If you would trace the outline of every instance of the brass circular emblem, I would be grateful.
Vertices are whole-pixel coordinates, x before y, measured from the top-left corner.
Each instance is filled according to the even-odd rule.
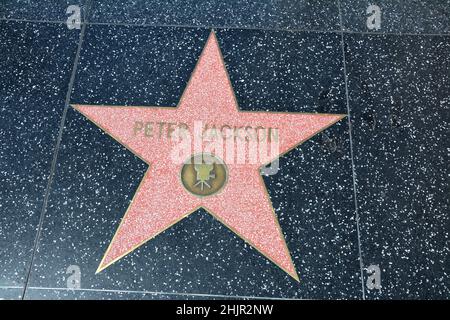
[[[185,189],[196,196],[205,197],[213,195],[219,192],[223,188],[227,181],[227,169],[225,164],[223,161],[211,154],[206,153],[202,153],[191,156],[183,165],[180,176],[181,176],[181,181]]]

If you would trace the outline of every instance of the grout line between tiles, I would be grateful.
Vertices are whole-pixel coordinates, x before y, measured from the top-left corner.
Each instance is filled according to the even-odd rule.
[[[190,293],[170,292],[166,292],[139,290],[128,290],[106,289],[78,289],[64,288],[42,287],[29,287],[30,290],[47,290],[62,291],[75,292],[79,291],[81,292],[114,293],[139,294],[160,295],[183,296],[203,297],[226,298],[244,299],[273,300],[303,300],[305,299],[293,298],[269,297],[267,296],[252,296],[230,295],[211,294],[203,293]]]
[[[95,25],[116,26],[139,27],[154,27],[181,28],[204,29],[220,29],[265,31],[286,32],[294,32],[292,33],[301,32],[322,33],[349,34],[372,35],[384,36],[382,35],[405,36],[446,36],[450,37],[450,33],[425,33],[403,32],[390,32],[370,31],[366,31],[344,30],[342,25],[341,30],[326,30],[310,29],[294,28],[290,29],[282,28],[253,27],[243,26],[216,26],[181,24],[136,23],[118,22],[93,22],[85,21],[80,23],[83,25]],[[0,21],[7,21],[35,23],[43,23],[66,24],[65,21],[50,20],[5,18],[0,18]]]
[[[364,277],[363,273],[364,267],[362,255],[361,243],[360,230],[360,223],[358,205],[357,199],[356,182],[356,174],[354,158],[353,143],[350,108],[348,82],[346,62],[345,49],[344,41],[343,20],[341,8],[341,2],[342,1],[338,0],[338,5],[340,22],[342,31],[341,34],[341,44],[343,64],[344,79],[345,85],[345,90],[347,110],[348,128],[349,132],[350,148],[350,152],[352,169],[353,191],[354,200],[355,208],[355,214],[357,234],[358,250],[360,269],[360,274],[362,294],[362,299],[365,300],[366,298],[365,294]]]
[[[62,138],[67,112],[69,107],[70,99],[80,55],[82,45],[87,24],[86,23],[82,25],[79,37],[77,51],[74,60],[70,79],[66,95],[64,108],[60,122],[58,135],[55,146],[45,194],[35,238],[32,251],[30,264],[26,275],[23,289],[22,300],[25,298],[27,291],[30,278],[34,264],[34,261],[38,248],[44,220],[47,210],[48,202],[54,175],[55,173],[58,154]],[[85,19],[88,19],[90,0],[87,0],[86,10],[84,14]]]

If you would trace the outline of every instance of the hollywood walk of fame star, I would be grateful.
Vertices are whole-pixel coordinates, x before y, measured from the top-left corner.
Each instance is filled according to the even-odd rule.
[[[338,114],[251,112],[239,109],[214,31],[212,31],[180,100],[177,107],[100,106],[86,105],[73,105],[73,107],[147,163],[148,168],[98,268],[99,272],[198,209],[203,208],[266,257],[298,281],[298,276],[261,175],[260,170],[263,165],[269,163],[344,117]],[[203,163],[189,168],[186,164],[171,160],[174,144],[170,137],[175,127],[193,128],[198,121],[207,124],[216,124],[228,128],[267,128],[277,130],[277,152],[250,163],[216,162],[208,165]],[[212,153],[210,157],[214,160],[220,159]],[[187,187],[188,181],[198,182]],[[214,187],[214,192],[207,191]]]

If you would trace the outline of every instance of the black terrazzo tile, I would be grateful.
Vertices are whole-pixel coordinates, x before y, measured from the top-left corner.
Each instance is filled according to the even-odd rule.
[[[30,282],[31,287],[61,288],[66,286],[66,269],[71,265],[79,265],[81,272],[81,284],[84,289],[136,290],[224,295],[301,298],[362,298],[357,245],[348,132],[346,120],[341,122],[281,159],[281,172],[265,179],[275,209],[301,279],[299,284],[203,210],[199,210],[176,224],[136,250],[96,275],[95,271],[146,169],[145,164],[77,112],[69,109],[53,186],[36,261]],[[175,106],[199,56],[209,31],[204,29],[89,26],[83,47],[72,103],[127,105]],[[329,34],[219,30],[218,36],[239,102],[251,109],[334,112],[345,109],[339,35]],[[308,71],[310,76],[303,75],[296,87],[294,77]],[[259,78],[253,63],[261,65]]]
[[[448,138],[450,122],[450,37],[358,35],[348,35],[345,39],[347,43],[346,55],[349,75],[350,103],[352,117],[359,211],[361,219],[361,232],[363,259],[365,265],[378,264],[381,269],[382,290],[368,290],[368,298],[446,298],[450,297],[449,284],[450,265],[449,256],[449,156],[450,146]]]
[[[29,288],[25,297],[25,300],[215,300],[219,299],[222,300],[231,299],[228,297],[222,297],[197,295],[181,294],[154,293],[148,292],[138,292],[116,291],[83,290],[62,289],[33,288]]]
[[[372,32],[409,33],[450,33],[450,0],[431,0],[427,1],[413,0],[379,0],[375,1],[361,0],[341,0],[344,30],[364,32],[368,31]],[[377,5],[381,10],[381,24],[378,30],[374,29],[370,30],[367,26],[367,17],[372,16],[372,13],[366,13],[369,5]]]
[[[91,25],[87,28],[76,81],[76,87],[72,96],[72,103],[81,103],[121,105],[143,105],[176,106],[193,69],[209,33],[207,29],[197,29],[157,28],[133,26],[107,26]]]
[[[2,0],[0,3],[0,18],[12,19],[35,20],[55,21],[66,22],[69,16],[66,12],[68,7],[71,5],[78,5],[83,11],[88,1],[89,0]]]
[[[74,30],[69,31],[65,26],[54,24],[41,24],[0,21],[0,77],[0,142],[0,191],[0,286],[22,286],[29,266],[32,248],[43,200],[61,116],[63,111],[69,80],[78,40],[79,32]]]
[[[233,67],[228,70],[241,109],[250,110],[325,112],[346,113],[345,90],[340,35],[329,34],[242,30],[218,30],[217,33],[226,64]],[[86,36],[76,85],[84,90],[75,90],[71,99],[77,103],[124,105],[141,105],[176,106],[209,33],[207,29],[177,28],[161,28],[126,26],[89,26]],[[95,88],[86,87],[85,83],[95,83]]]
[[[219,30],[217,33],[225,61],[228,67],[230,77],[241,109],[246,110],[288,111],[304,112],[346,113],[345,85],[342,59],[341,38],[339,34],[304,32],[300,33],[238,30]]]
[[[99,0],[94,2],[92,20],[93,22],[161,25],[221,27],[261,28],[323,30],[340,30],[337,2],[332,0],[219,0],[175,0],[165,1],[161,0],[147,1],[140,0],[126,3],[118,0]]]
[[[23,289],[24,288],[1,288],[0,286],[0,300],[18,300],[22,299]]]

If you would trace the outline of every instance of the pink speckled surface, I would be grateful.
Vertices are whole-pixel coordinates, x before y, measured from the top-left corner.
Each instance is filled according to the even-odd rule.
[[[99,271],[105,268],[200,207],[204,208],[264,255],[297,280],[297,274],[259,171],[262,164],[266,163],[287,151],[341,119],[343,115],[321,114],[250,112],[240,112],[236,102],[231,84],[226,71],[216,37],[212,31],[205,47],[177,108],[101,106],[78,105],[74,107],[149,164],[149,168],[124,217],[99,267]],[[160,137],[157,129],[152,130],[152,137],[134,131],[136,121],[143,122],[186,123],[192,130],[195,122],[242,127],[248,126],[270,128],[278,128],[279,136],[279,147],[277,153],[253,163],[238,164],[227,161],[228,181],[223,189],[216,195],[200,198],[187,192],[180,182],[180,171],[182,164],[171,160],[171,153],[175,144],[164,134]]]

